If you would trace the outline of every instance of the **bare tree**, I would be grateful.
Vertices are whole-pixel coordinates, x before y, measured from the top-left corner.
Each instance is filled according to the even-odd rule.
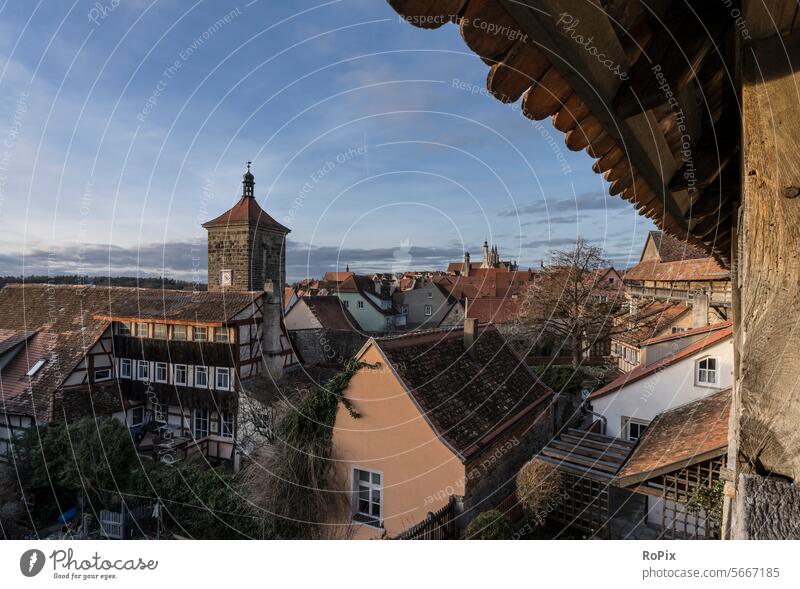
[[[542,268],[529,288],[525,291],[517,319],[520,330],[551,338],[570,351],[573,367],[578,367],[584,354],[596,343],[606,342],[613,336],[643,326],[648,319],[627,317],[620,321],[618,316],[625,300],[623,290],[617,287],[612,288],[603,280],[604,270],[611,266],[604,257],[602,249],[579,238],[573,249],[552,251],[550,264]]]

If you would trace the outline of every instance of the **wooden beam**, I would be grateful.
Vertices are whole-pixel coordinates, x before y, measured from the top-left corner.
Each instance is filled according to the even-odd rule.
[[[454,22],[467,0],[437,0],[433,2],[426,0],[387,0],[393,9],[412,25],[426,29],[436,29],[449,22]]]
[[[559,111],[572,92],[571,86],[562,77],[557,69],[551,66],[538,82],[529,88],[523,98],[523,113],[529,118],[536,120],[542,120]]]
[[[494,0],[470,0],[463,11],[463,15],[460,21],[460,30],[464,41],[469,48],[485,60],[496,61],[506,54],[516,42],[524,39],[525,35],[518,27],[517,23],[501,4]]]
[[[578,126],[568,133],[566,137],[566,144],[569,149],[573,151],[579,151],[586,148],[604,132],[602,125],[593,115],[589,114],[581,120]]]
[[[489,72],[487,80],[487,87],[490,93],[502,102],[511,103],[517,101],[532,84],[538,81],[551,66],[549,60],[531,43],[518,41],[501,62],[492,66]]]
[[[565,133],[575,129],[578,125],[580,120],[587,116],[590,112],[588,105],[583,101],[577,93],[572,93],[564,104],[553,117],[553,124],[555,128]]]

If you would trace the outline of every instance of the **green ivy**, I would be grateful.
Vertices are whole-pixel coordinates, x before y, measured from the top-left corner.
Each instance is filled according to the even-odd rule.
[[[703,510],[708,517],[712,518],[716,521],[721,521],[722,517],[723,499],[723,495],[724,485],[722,481],[716,480],[709,486],[702,485],[695,488],[688,497],[687,506],[688,511],[693,514],[698,514]]]

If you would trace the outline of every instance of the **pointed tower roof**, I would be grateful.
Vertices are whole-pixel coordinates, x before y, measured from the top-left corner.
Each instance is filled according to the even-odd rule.
[[[201,225],[206,229],[215,227],[226,226],[248,225],[252,224],[266,226],[284,233],[290,233],[289,229],[278,222],[261,208],[254,197],[254,176],[250,170],[251,162],[247,162],[247,170],[243,177],[243,192],[239,201],[230,209],[221,215]]]

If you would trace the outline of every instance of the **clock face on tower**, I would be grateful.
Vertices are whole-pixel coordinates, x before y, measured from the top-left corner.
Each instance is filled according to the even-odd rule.
[[[221,270],[220,277],[220,286],[232,286],[232,270]]]

